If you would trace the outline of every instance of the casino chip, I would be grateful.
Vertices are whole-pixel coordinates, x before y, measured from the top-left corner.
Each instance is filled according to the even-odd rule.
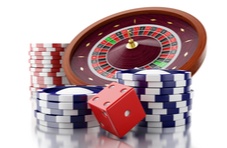
[[[63,68],[51,68],[53,69],[45,68],[36,68],[30,67],[30,72],[35,72],[40,73],[38,72],[47,73],[51,73],[49,72],[53,73],[60,72],[64,72]]]
[[[52,56],[40,56],[30,55],[30,60],[61,60],[62,58],[63,57],[58,55]]]
[[[67,110],[63,109],[55,109],[44,107],[40,107],[42,106],[35,105],[34,109],[42,113],[47,114],[61,115],[62,116],[67,115],[71,116],[80,115],[88,115],[92,114],[92,111],[89,109],[81,110],[77,109],[79,110],[73,109],[74,110],[66,109]]]
[[[62,102],[58,103],[60,102],[55,102],[40,100],[38,99],[36,100],[37,106],[42,107],[44,107],[52,109],[63,109],[67,110],[80,109],[90,109],[89,104],[88,106],[87,102]]]
[[[130,69],[126,70],[116,71],[115,77],[118,83],[129,86],[134,88],[140,100],[146,114],[146,117],[137,125],[140,126],[150,128],[168,128],[186,125],[191,121],[190,115],[190,111],[192,107],[192,100],[194,92],[190,87],[192,83],[191,72],[183,70],[151,69],[145,70],[139,69]]]
[[[174,102],[188,100],[193,98],[194,91],[192,90],[189,92],[180,94],[168,95],[138,95],[141,101],[144,102]]]
[[[60,68],[63,66],[60,64],[30,64],[31,67],[40,68]]]
[[[136,81],[126,80],[118,79],[118,83],[133,87],[143,87],[147,88],[145,87],[159,88],[180,87],[190,86],[191,84],[191,79],[178,81],[170,81],[158,82]]]
[[[166,115],[153,115],[155,114],[149,115],[147,114],[143,121],[144,121],[151,122],[149,121],[156,122],[160,122],[171,121],[175,121],[184,119],[190,116],[190,112],[187,112],[178,114]]]
[[[192,99],[189,99],[187,100],[175,102],[141,102],[142,106],[147,109],[158,109],[171,108],[175,108],[186,107],[192,104]]]
[[[169,88],[143,88],[135,87],[134,89],[137,93],[138,94],[153,95],[157,95],[176,94],[186,93],[190,91],[190,87],[185,87]]]
[[[176,81],[187,80],[191,78],[191,72],[182,70],[173,70],[155,69],[142,70],[136,69],[128,69],[130,70],[121,71],[117,71],[115,76],[116,76],[117,79],[128,80],[145,81],[154,81],[158,82],[169,81]]]
[[[65,76],[65,73],[63,72],[51,72],[47,73],[43,72],[30,72],[31,77],[32,76],[41,77],[60,77]]]
[[[62,47],[54,47],[56,48],[50,47],[30,47],[30,51],[36,51],[41,52],[45,52],[58,51],[63,51],[66,49]]]
[[[32,48],[66,48],[68,45],[68,43],[31,43],[30,46]]]
[[[161,109],[146,109],[144,106],[144,110],[146,113],[147,114],[152,115],[150,114],[157,115],[170,115],[182,113],[189,112],[191,110],[191,106],[185,106],[187,107],[175,108]]]
[[[91,121],[95,121],[96,120],[94,116],[94,115],[73,116],[59,116],[55,115],[47,114],[42,113],[36,110],[34,112],[34,116],[38,119],[44,121],[50,122],[65,123],[75,123],[80,122],[78,123],[83,123]]]
[[[40,100],[50,101],[59,102],[86,102],[91,98],[101,91],[104,88],[101,86],[57,86],[59,87],[48,88],[38,91],[37,96]]]
[[[141,126],[146,127],[163,127],[161,128],[170,127],[175,127],[189,124],[191,122],[191,118],[190,116],[184,119],[174,121],[170,121],[156,122],[151,122],[153,121],[149,122],[151,121],[147,122],[142,121],[138,124]]]
[[[43,57],[48,56],[63,56],[64,52],[55,51],[51,52],[51,51],[44,52],[36,51],[37,52],[33,51],[29,51],[29,55],[32,56],[45,56]]]
[[[31,76],[31,82],[34,84],[43,84],[58,85],[69,85],[69,84],[68,80],[66,76],[54,77],[55,76],[50,77],[40,76]]]
[[[31,83],[31,87],[40,88],[49,88],[59,86],[63,86],[65,85],[55,84],[57,85],[49,84],[41,84]]]
[[[40,59],[42,60],[37,59],[33,60],[35,59],[31,59],[30,61],[29,59],[29,63],[34,64],[62,64],[62,60],[52,60]]]

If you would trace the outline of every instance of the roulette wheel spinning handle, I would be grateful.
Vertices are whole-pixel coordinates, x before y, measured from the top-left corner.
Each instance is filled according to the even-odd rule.
[[[126,43],[126,48],[129,49],[133,49],[137,47],[138,46],[138,42],[134,41],[131,37],[130,35],[130,31],[128,29],[128,35],[130,39],[129,38],[127,45]]]

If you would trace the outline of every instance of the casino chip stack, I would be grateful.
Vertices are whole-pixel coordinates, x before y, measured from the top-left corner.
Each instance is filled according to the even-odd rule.
[[[47,88],[41,89],[37,91],[37,96],[35,100],[34,110],[34,114],[36,118],[39,125],[48,127],[53,128],[72,129],[79,128],[85,128],[99,126],[99,124],[93,115],[92,112],[87,103],[88,100],[101,91],[104,87],[94,86],[56,86],[58,87]]]
[[[192,102],[193,92],[190,88],[191,83],[191,73],[187,71],[181,70],[170,70],[154,69],[146,70],[130,69],[132,70],[119,71],[115,74],[119,84],[120,83],[129,86],[134,87],[137,94],[146,113],[145,119],[141,121],[138,125],[139,126],[150,128],[163,128],[176,127],[186,125],[191,121],[190,113]]]
[[[64,53],[65,48],[69,45],[68,44],[56,43],[38,43],[34,44],[30,44],[29,59],[30,66],[31,84],[30,88],[31,94],[31,98],[35,98],[37,89],[41,88],[45,88],[54,86],[58,86],[65,85],[69,84],[62,67],[62,57]]]

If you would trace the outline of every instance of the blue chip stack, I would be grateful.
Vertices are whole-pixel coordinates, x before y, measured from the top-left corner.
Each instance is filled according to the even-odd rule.
[[[182,70],[174,70],[152,69],[148,70],[130,69],[132,70],[118,71],[116,74],[117,81],[122,84],[133,87],[137,93],[137,94],[146,113],[146,117],[138,125],[138,126],[150,128],[165,128],[183,126],[189,124],[191,120],[190,113],[192,102],[193,94],[193,90],[189,89],[192,82],[191,77],[191,72],[186,71]]]
[[[99,124],[96,120],[92,113],[92,112],[87,103],[88,100],[101,91],[104,87],[94,86],[56,86],[58,87],[47,88],[41,89],[37,91],[37,96],[35,100],[35,104],[34,115],[36,118],[38,124],[44,126],[52,128],[62,128],[66,129],[85,128],[99,126]]]

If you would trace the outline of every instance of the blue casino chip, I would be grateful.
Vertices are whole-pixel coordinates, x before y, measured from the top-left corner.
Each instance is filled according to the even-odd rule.
[[[88,115],[72,116],[61,116],[46,114],[44,114],[36,110],[34,112],[34,117],[35,115],[36,119],[48,122],[53,122],[68,123],[80,122],[84,123],[85,122],[94,121],[96,120],[94,116],[92,115]]]
[[[84,115],[91,115],[92,113],[91,109],[78,110],[62,109],[53,109],[37,106],[39,105],[36,105],[35,110],[36,110],[42,113],[47,114],[55,115],[64,116],[69,116]]]
[[[128,80],[145,81],[154,81],[158,82],[167,81],[178,81],[191,79],[191,72],[183,70],[173,70],[155,69],[142,70],[140,69],[131,69],[129,70],[117,71],[115,76],[117,79]]]
[[[89,104],[88,106],[87,102],[62,102],[58,103],[60,102],[55,102],[40,100],[38,99],[36,100],[37,106],[42,107],[53,109],[72,109],[70,110],[75,109],[90,109]]]
[[[193,98],[194,92],[192,89],[191,91],[190,91],[186,93],[179,94],[165,95],[139,95],[138,96],[141,102],[172,102],[181,101],[188,100]]]
[[[189,124],[191,122],[191,118],[190,116],[188,117],[187,118],[175,121],[171,121],[159,122],[148,122],[142,121],[137,125],[144,127],[150,127],[155,128],[155,127],[159,128],[174,127],[185,125]]]
[[[174,121],[181,120],[186,118],[190,116],[190,112],[186,112],[184,113],[177,114],[167,115],[146,115],[144,119],[141,121],[152,122],[159,122]]]
[[[42,89],[37,91],[37,98],[40,98],[38,99],[48,101],[65,102],[85,102],[87,101],[102,90],[104,88],[100,86],[56,86],[58,87],[46,88]]]
[[[175,102],[141,102],[141,103],[143,107],[143,108],[148,109],[162,109],[177,108],[185,107],[191,105],[192,105],[192,99],[189,99],[187,100]]]
[[[148,115],[169,115],[182,113],[189,112],[191,109],[191,105],[189,106],[178,108],[163,109],[144,109],[145,113]]]
[[[183,87],[190,86],[192,82],[192,80],[191,79],[176,81],[166,81],[160,82],[142,81],[138,81],[126,80],[118,79],[117,81],[118,83],[133,87],[138,87],[147,88],[151,87],[149,88],[166,88],[179,87]]]
[[[137,88],[139,87],[135,88],[134,89],[138,95],[144,94],[148,95],[152,94],[150,95],[166,95],[177,94],[188,93],[190,91],[190,87],[185,87],[169,88]]]

